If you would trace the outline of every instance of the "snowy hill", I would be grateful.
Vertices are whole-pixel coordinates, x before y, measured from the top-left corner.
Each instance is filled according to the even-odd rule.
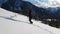
[[[36,21],[32,19],[33,23],[34,24],[29,24],[28,17],[26,17],[26,16],[15,13],[5,10],[0,8],[0,34],[60,34],[60,29],[54,28],[49,26],[42,23],[40,22],[42,21]],[[16,14],[18,16],[14,16]],[[12,18],[13,15],[14,17]]]

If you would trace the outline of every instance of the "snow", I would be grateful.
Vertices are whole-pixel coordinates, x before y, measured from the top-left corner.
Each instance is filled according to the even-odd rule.
[[[41,21],[37,21],[33,19],[32,18],[33,24],[29,24],[28,17],[26,16],[15,13],[5,10],[1,8],[0,9],[0,34],[60,34],[60,29],[55,28],[45,24],[41,23]],[[16,15],[16,16],[13,15],[17,14]],[[13,16],[15,17],[10,17]]]

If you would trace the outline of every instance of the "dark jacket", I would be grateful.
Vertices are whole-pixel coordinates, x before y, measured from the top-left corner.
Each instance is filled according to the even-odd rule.
[[[32,17],[32,11],[30,9],[29,13],[29,17]]]

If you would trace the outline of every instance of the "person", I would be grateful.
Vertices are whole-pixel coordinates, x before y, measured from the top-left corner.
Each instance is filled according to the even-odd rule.
[[[32,11],[30,9],[29,14],[29,18],[30,24],[33,24],[32,20],[31,22],[32,16]]]

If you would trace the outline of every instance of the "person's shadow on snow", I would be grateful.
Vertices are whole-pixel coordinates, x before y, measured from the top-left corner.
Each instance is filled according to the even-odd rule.
[[[29,23],[21,20],[18,20],[11,18],[3,16],[0,16],[0,18],[3,18],[9,20],[21,22],[27,23]]]

